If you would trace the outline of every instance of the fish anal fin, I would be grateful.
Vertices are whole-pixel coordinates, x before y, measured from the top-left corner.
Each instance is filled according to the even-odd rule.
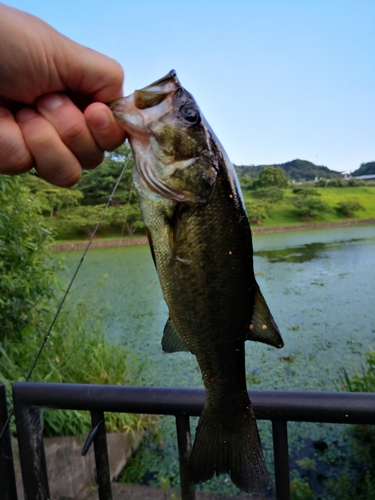
[[[169,317],[164,328],[162,340],[161,345],[162,343],[162,348],[163,352],[169,353],[185,351],[190,352],[177,331],[171,319]]]
[[[281,349],[284,345],[280,332],[264,298],[257,284],[255,286],[254,306],[252,319],[246,336],[246,340],[261,342]]]

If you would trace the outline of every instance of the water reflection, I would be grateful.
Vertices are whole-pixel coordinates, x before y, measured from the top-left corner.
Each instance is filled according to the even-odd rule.
[[[267,258],[270,263],[279,262],[301,263],[310,261],[316,259],[326,258],[328,256],[323,253],[340,248],[344,244],[346,245],[364,240],[364,238],[352,238],[354,239],[328,242],[315,242],[288,248],[255,251],[253,255],[265,258]]]

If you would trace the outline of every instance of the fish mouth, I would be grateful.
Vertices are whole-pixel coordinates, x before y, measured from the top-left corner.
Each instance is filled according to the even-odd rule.
[[[181,85],[177,77],[176,71],[173,68],[167,75],[156,81],[152,83],[140,90],[141,92],[146,90],[152,92],[170,92],[169,87],[172,85],[176,87],[180,87]]]
[[[132,101],[136,109],[142,110],[153,107],[161,103],[167,96],[181,87],[181,85],[177,77],[176,71],[173,68],[167,75],[156,81],[139,90],[135,90],[133,94],[129,96],[113,100],[109,105],[110,109],[114,112],[123,105]]]
[[[156,120],[162,115],[171,110],[173,105],[173,98],[176,92],[181,86],[176,74],[176,70],[171,70],[166,76],[141,89],[126,97],[116,99],[108,105],[120,125],[129,133],[137,133],[142,136],[149,134],[148,128],[148,124]]]

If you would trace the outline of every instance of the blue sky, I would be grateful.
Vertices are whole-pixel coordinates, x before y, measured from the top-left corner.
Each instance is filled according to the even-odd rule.
[[[182,85],[191,92],[234,163],[246,165],[280,163],[297,158],[304,159],[341,171],[354,171],[362,162],[375,161],[375,0],[278,0],[192,0],[188,1],[170,0],[90,0],[14,0],[5,3],[38,16],[74,40],[117,59],[126,71],[125,94],[129,94],[163,76],[172,68],[176,69]]]

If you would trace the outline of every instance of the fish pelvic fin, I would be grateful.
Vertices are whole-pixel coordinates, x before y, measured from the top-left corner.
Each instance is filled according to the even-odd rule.
[[[163,352],[170,353],[184,351],[190,352],[175,327],[171,319],[169,317],[164,328],[162,340],[161,345],[162,343],[162,348]]]
[[[229,473],[231,479],[235,486],[241,490],[250,493],[263,493],[268,487],[268,477],[266,465],[262,450],[254,413],[250,404],[237,414],[228,416],[224,419],[219,418],[214,413],[210,413],[206,407],[204,408],[196,431],[196,435],[189,461],[189,479],[191,483],[197,484],[211,479],[214,475],[218,476],[224,473]]]
[[[255,282],[255,287],[254,306],[252,319],[245,340],[257,341],[279,348],[283,348],[284,343],[277,325],[259,288],[258,284]]]

